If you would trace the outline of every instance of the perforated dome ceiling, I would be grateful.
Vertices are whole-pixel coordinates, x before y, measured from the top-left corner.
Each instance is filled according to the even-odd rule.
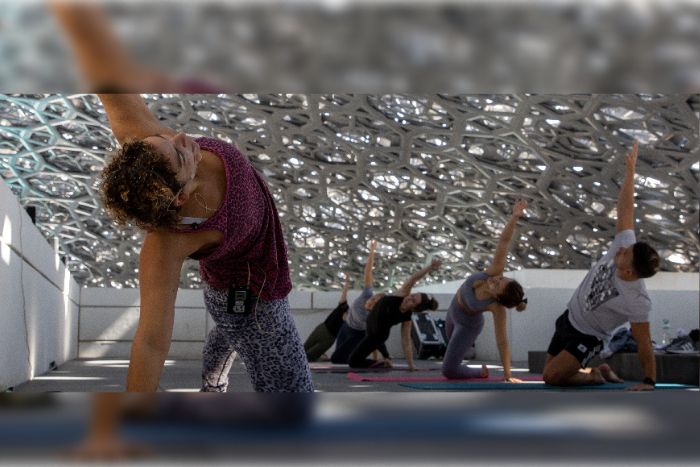
[[[615,202],[623,173],[624,155],[634,139],[641,141],[636,183],[637,236],[655,245],[664,259],[662,266],[666,271],[698,271],[698,180],[700,171],[698,133],[700,99],[694,95],[336,95],[145,95],[151,109],[165,124],[189,134],[214,136],[235,143],[264,175],[276,199],[286,235],[295,287],[337,288],[342,270],[361,280],[369,239],[380,243],[375,275],[377,287],[388,287],[437,255],[444,259],[444,267],[429,280],[457,280],[488,262],[514,199],[525,197],[531,205],[517,232],[508,267],[585,269],[603,252],[615,233]],[[92,95],[36,95],[28,96],[0,96],[0,173],[25,206],[37,207],[37,226],[51,242],[55,237],[76,279],[85,286],[136,287],[141,233],[134,229],[119,231],[100,208],[95,182],[107,154],[117,146],[98,98]],[[198,287],[201,283],[195,261],[183,267],[182,286]]]

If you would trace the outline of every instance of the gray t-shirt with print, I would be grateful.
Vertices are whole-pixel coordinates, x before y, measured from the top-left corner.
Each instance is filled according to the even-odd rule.
[[[594,265],[576,290],[568,305],[569,313],[569,318],[573,326],[582,333],[604,339],[610,336],[612,331],[626,322],[648,322],[651,309],[651,302],[643,280],[624,281],[617,276],[617,270],[614,262],[615,256],[620,247],[629,247],[635,243],[635,235],[633,230],[624,230],[616,235],[607,253],[598,261]]]
[[[361,331],[366,330],[366,323],[369,312],[365,307],[367,300],[373,296],[373,287],[364,287],[361,294],[352,303],[350,307],[349,312],[346,318],[346,323],[350,328]]]

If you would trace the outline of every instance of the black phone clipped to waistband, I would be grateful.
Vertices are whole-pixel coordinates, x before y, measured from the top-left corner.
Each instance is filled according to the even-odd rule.
[[[227,310],[227,314],[242,315],[250,314],[252,312],[256,299],[252,292],[249,288],[241,286],[230,286],[228,291]]]

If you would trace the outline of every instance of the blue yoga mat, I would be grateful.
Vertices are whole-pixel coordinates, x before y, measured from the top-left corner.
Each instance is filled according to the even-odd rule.
[[[425,383],[418,382],[414,383],[400,383],[400,386],[416,389],[425,390],[464,391],[499,390],[609,390],[623,390],[639,383],[632,382],[618,383],[608,383],[600,385],[592,385],[561,387],[549,385],[542,382],[525,382],[520,384],[502,383],[497,383],[445,382]],[[689,385],[670,383],[656,383],[656,390],[690,389],[698,387]]]

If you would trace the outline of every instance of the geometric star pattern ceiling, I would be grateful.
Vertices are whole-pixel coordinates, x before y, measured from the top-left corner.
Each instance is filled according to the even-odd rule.
[[[700,168],[698,126],[700,103],[698,95],[504,95],[482,95],[210,94],[204,95],[144,95],[151,110],[164,124],[189,134],[217,137],[237,145],[264,176],[276,200],[287,240],[293,282],[296,288],[337,289],[344,271],[352,275],[359,286],[370,240],[379,241],[375,273],[375,287],[391,287],[437,255],[444,265],[425,282],[457,280],[489,263],[498,236],[517,197],[530,203],[514,238],[507,267],[587,269],[604,251],[615,233],[615,204],[624,172],[624,155],[635,139],[640,142],[636,181],[636,236],[658,247],[664,271],[698,271],[698,209]],[[38,227],[50,242],[55,242],[77,280],[84,286],[137,287],[141,232],[134,228],[117,229],[100,205],[95,185],[106,156],[117,147],[101,104],[95,95],[0,95],[0,173],[24,206],[36,206]],[[201,287],[196,261],[186,262],[180,283],[182,287]]]

